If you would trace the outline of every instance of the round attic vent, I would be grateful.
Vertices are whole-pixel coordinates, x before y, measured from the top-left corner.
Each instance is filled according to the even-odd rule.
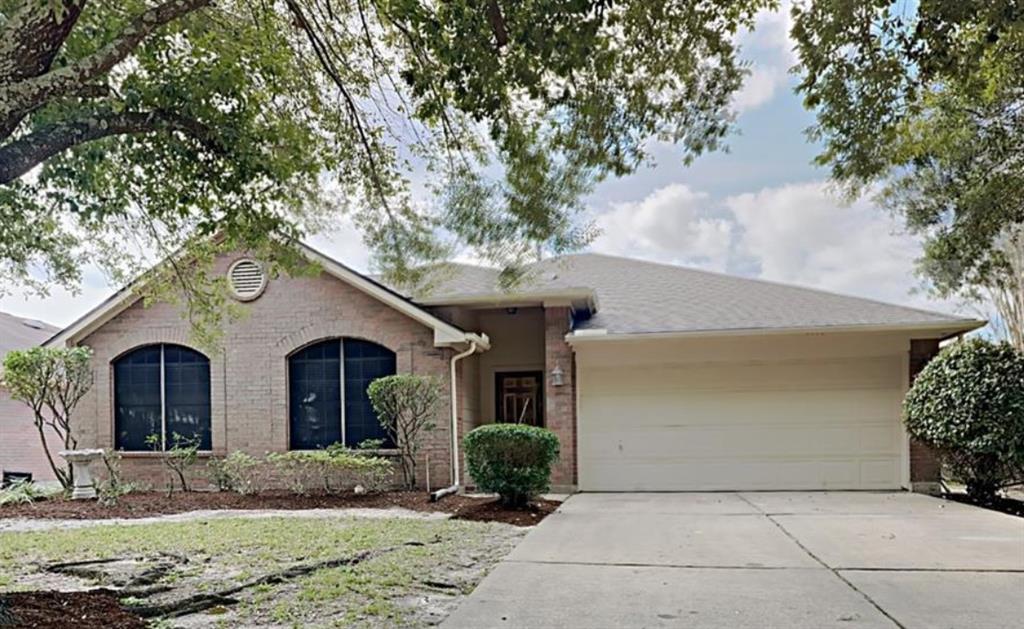
[[[267,278],[262,266],[254,260],[248,259],[241,259],[234,262],[228,270],[228,277],[231,290],[236,299],[243,301],[250,301],[260,296],[266,286]]]

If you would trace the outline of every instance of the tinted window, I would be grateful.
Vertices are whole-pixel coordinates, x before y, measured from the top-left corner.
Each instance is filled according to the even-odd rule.
[[[372,407],[367,390],[370,383],[377,378],[396,374],[396,355],[386,348],[370,342],[354,339],[344,339],[345,404],[346,443],[353,447],[368,439],[381,439],[385,441],[384,447],[395,447],[393,443],[380,423]]]
[[[289,358],[290,449],[319,449],[341,442],[353,448],[366,439],[384,439],[386,448],[393,445],[380,425],[369,401],[367,387],[374,379],[396,373],[395,354],[386,348],[371,342],[354,339],[324,341],[300,350]]]
[[[194,350],[175,345],[155,345],[137,349],[119,358],[114,364],[115,424],[115,446],[119,449],[134,451],[153,449],[146,441],[152,434],[161,437],[169,446],[175,433],[187,439],[198,438],[201,450],[212,450],[211,437],[210,372],[208,359]]]

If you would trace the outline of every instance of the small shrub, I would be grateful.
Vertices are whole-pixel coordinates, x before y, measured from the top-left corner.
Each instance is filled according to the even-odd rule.
[[[14,483],[5,489],[0,490],[0,506],[15,504],[27,504],[38,500],[47,499],[63,492],[63,489],[58,487],[44,487],[30,481],[19,481]]]
[[[1024,480],[1024,356],[1006,343],[992,343],[979,338],[947,346],[918,375],[904,402],[904,420],[911,436],[936,450],[951,473],[966,484],[968,493],[978,500],[991,500],[999,489]]]
[[[267,455],[267,463],[273,467],[276,477],[283,481],[288,490],[298,495],[305,495],[316,492],[336,494],[360,485],[367,491],[377,491],[387,485],[393,473],[393,466],[388,459],[365,452],[349,449],[340,444],[335,444],[324,450],[312,452],[297,452],[271,453]]]
[[[503,503],[509,506],[525,506],[529,499],[548,490],[550,486],[551,466],[559,456],[559,441],[555,434],[543,428],[516,424],[494,424],[479,427],[467,434],[464,440],[468,471],[481,490],[498,493]]]
[[[271,471],[270,467],[266,462],[241,451],[235,451],[218,462],[223,476],[222,480],[218,481],[218,487],[244,495],[254,495],[263,492],[269,484]]]
[[[200,440],[198,436],[186,437],[174,432],[171,437],[171,448],[160,451],[161,441],[160,436],[155,434],[147,436],[146,443],[152,448],[160,452],[163,464],[172,475],[168,480],[167,489],[168,496],[172,495],[174,487],[173,476],[176,476],[184,493],[191,490],[187,480],[187,471],[197,462]]]
[[[99,503],[108,506],[116,505],[121,497],[139,489],[139,484],[124,480],[121,470],[121,462],[122,456],[119,451],[105,449],[101,458],[105,470],[95,483]]]
[[[370,383],[367,392],[379,421],[399,449],[399,462],[405,486],[410,489],[416,486],[415,460],[420,447],[421,432],[434,429],[441,392],[441,385],[435,378],[406,374],[400,374],[377,379]]]

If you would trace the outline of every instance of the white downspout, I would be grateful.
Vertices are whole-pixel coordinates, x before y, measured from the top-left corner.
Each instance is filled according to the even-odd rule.
[[[431,493],[431,500],[436,501],[443,497],[457,492],[460,486],[458,438],[458,407],[456,365],[458,361],[475,353],[477,349],[477,341],[473,340],[466,351],[452,357],[450,364],[451,400],[451,447],[452,485]]]

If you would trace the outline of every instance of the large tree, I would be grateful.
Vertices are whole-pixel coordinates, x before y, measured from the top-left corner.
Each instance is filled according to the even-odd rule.
[[[276,264],[298,263],[281,244],[328,226],[346,212],[361,230],[379,268],[396,281],[418,281],[415,270],[444,256],[454,244],[467,245],[494,262],[513,269],[539,247],[561,252],[584,244],[593,232],[578,215],[581,196],[601,177],[627,175],[650,159],[646,144],[655,139],[679,143],[686,161],[719,146],[730,127],[729,101],[745,73],[734,42],[736,31],[750,26],[757,10],[775,5],[774,0],[669,0],[75,0],[0,0],[0,278],[5,284],[76,285],[82,263],[91,260],[124,280],[144,263],[174,252],[191,265],[213,257],[211,246],[252,248]],[[196,273],[171,266],[169,275],[207,306],[217,303],[215,287],[202,285]],[[414,198],[413,175],[429,181],[430,199]]]
[[[923,275],[940,295],[983,300],[991,297],[1018,348],[1024,351],[1024,286],[1020,254],[1024,206],[1024,69],[1024,4],[1018,0],[925,0],[915,3],[892,0],[805,0],[794,5],[794,37],[798,45],[801,80],[798,90],[818,116],[810,136],[825,145],[818,162],[830,166],[834,178],[856,193],[875,189],[882,204],[904,218],[908,227],[923,237],[925,250],[920,266]]]

